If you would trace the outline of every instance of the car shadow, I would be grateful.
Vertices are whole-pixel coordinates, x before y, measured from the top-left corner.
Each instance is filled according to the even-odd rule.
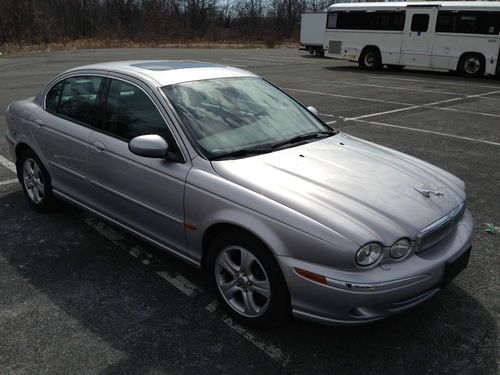
[[[275,361],[226,325],[221,310],[209,314],[204,307],[214,297],[206,290],[199,272],[172,257],[130,237],[130,247],[136,243],[151,252],[160,264],[201,286],[202,290],[197,298],[190,298],[170,286],[152,270],[106,239],[82,221],[82,211],[67,206],[49,215],[37,213],[29,208],[20,191],[2,195],[0,205],[4,214],[0,227],[0,272],[3,287],[0,297],[0,328],[4,327],[1,341],[8,349],[0,359],[0,363],[29,372],[45,367],[50,373],[73,368],[83,372],[132,373],[160,372],[191,373],[269,373],[282,371],[288,373],[360,373],[381,374],[402,373],[495,373],[498,352],[496,321],[489,311],[468,292],[453,284],[445,291],[423,305],[407,313],[373,324],[357,327],[329,327],[291,319],[286,326],[272,331],[247,331],[260,342],[279,348],[284,354],[280,361]]]

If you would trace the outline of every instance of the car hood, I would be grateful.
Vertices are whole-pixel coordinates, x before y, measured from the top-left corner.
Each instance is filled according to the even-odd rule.
[[[341,133],[322,140],[270,153],[245,158],[212,162],[213,167],[220,176],[293,209],[345,236],[360,245],[372,241],[378,241],[389,246],[402,236],[414,239],[421,229],[445,215],[465,200],[464,182],[447,172],[432,165],[402,153]],[[428,189],[439,193],[426,197],[415,189]]]

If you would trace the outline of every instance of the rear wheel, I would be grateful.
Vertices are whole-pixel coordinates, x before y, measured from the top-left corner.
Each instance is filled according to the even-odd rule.
[[[485,69],[485,60],[483,56],[478,54],[466,54],[460,59],[458,69],[461,75],[468,77],[480,77],[484,75]]]
[[[324,55],[324,50],[321,48],[317,48],[315,51],[315,55],[319,57],[323,57]]]
[[[359,66],[364,69],[371,70],[376,70],[382,68],[382,62],[380,52],[377,48],[371,47],[367,47],[369,48],[364,49],[359,59]]]
[[[21,156],[18,162],[18,173],[22,186],[24,194],[31,206],[38,210],[43,212],[50,211],[57,207],[57,203],[58,203],[52,193],[52,187],[50,177],[48,173],[39,159],[31,150],[26,150]]]
[[[281,271],[275,259],[263,243],[244,231],[234,231],[220,236],[213,240],[209,249],[208,266],[210,281],[219,301],[224,307],[232,318],[248,326],[255,328],[270,328],[282,324],[289,314],[290,310],[288,291]]]

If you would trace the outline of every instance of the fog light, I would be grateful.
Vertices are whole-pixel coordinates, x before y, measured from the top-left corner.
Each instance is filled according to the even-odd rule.
[[[372,264],[378,260],[382,254],[382,248],[380,244],[376,243],[369,243],[360,248],[357,252],[355,258],[357,264],[361,266],[368,266]]]
[[[397,259],[404,257],[409,251],[410,249],[410,241],[407,239],[401,239],[392,245],[392,246],[390,250],[390,254],[392,258]]]

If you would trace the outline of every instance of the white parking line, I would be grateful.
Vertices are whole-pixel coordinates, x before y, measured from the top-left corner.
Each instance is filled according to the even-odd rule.
[[[4,166],[13,172],[16,173],[16,167],[14,163],[13,163],[9,160],[1,155],[0,156],[0,164]]]
[[[428,103],[421,105],[414,105],[410,107],[402,108],[386,111],[369,114],[364,115],[351,118],[345,118],[344,121],[351,120],[355,120],[384,115],[399,112],[406,111],[419,108],[424,108],[428,107],[438,109],[444,109],[436,106],[438,105],[458,101],[465,99],[476,98],[482,97],[486,95],[492,95],[490,94],[500,93],[500,90],[496,90],[491,92],[479,94],[472,95],[468,95],[464,97],[453,98],[435,102]],[[456,112],[461,111],[457,109]]]
[[[369,98],[351,96],[308,90],[286,87],[280,87],[284,90],[293,91],[318,95],[336,97],[351,99],[355,99],[363,101],[377,102],[405,106],[404,108],[381,112],[350,118],[348,119],[358,119],[386,114],[396,112],[404,111],[419,108],[432,108],[438,110],[472,114],[478,115],[498,118],[500,115],[483,112],[479,112],[459,109],[455,108],[440,107],[436,105],[470,98],[487,99],[497,99],[495,98],[489,98],[485,95],[491,95],[500,92],[500,91],[496,91],[480,94],[448,99],[441,101],[419,105],[415,105],[408,103]],[[339,116],[334,116],[337,117],[343,117]],[[327,114],[322,114],[327,116]]]
[[[139,260],[146,265],[150,264],[150,260],[154,259],[152,255],[147,252],[139,246],[135,245],[127,251],[126,247],[126,238],[118,231],[94,217],[87,216],[82,219],[89,225],[121,249],[126,250],[130,255]],[[261,339],[256,334],[249,331],[244,327],[236,323],[228,316],[222,314],[222,319],[224,323],[235,331],[274,360],[279,362],[284,368],[290,360],[290,356],[284,354],[282,350],[276,346]],[[202,293],[202,290],[196,285],[183,276],[175,272],[161,271],[157,271],[156,274],[187,296],[192,297]],[[213,301],[204,308],[211,314],[215,312],[217,308],[217,302]]]
[[[1,181],[0,182],[0,186],[5,185],[7,185],[17,183],[20,181],[16,178],[17,179],[12,179]]]
[[[324,82],[333,82],[337,85],[348,85],[366,87],[370,87],[382,89],[396,90],[409,91],[427,93],[432,93],[444,95],[450,95],[455,96],[459,95],[462,96],[467,96],[464,94],[453,92],[445,91],[441,91],[429,89],[425,89],[409,87],[391,86],[386,86],[370,84],[360,83],[356,82],[336,81],[332,81],[324,80]]]
[[[237,332],[270,357],[276,361],[280,362],[284,368],[290,360],[290,356],[284,354],[282,350],[278,347],[274,345],[257,338],[256,335],[248,331],[246,328],[235,322],[231,318],[224,314],[222,317],[224,323]],[[204,307],[208,312],[212,314],[217,310],[218,306],[218,302],[214,300]]]
[[[449,85],[459,86],[474,87],[483,88],[494,89],[499,86],[489,85],[482,85],[474,84],[470,82],[456,82],[436,80],[418,79],[405,78],[388,76],[382,74],[370,75],[372,74],[364,76],[370,79],[389,80],[416,82],[431,83]]]
[[[496,146],[500,146],[499,142],[490,141],[486,140],[462,136],[446,133],[428,130],[403,126],[391,124],[380,122],[370,121],[359,119],[351,119],[354,121],[380,126],[401,129],[407,130],[424,133],[432,134],[441,136],[469,141],[487,144]]]
[[[247,330],[246,328],[233,321],[230,317],[224,316],[223,318],[223,322],[232,329],[237,332],[254,345],[261,350],[270,357],[276,361],[281,363],[282,367],[286,367],[290,360],[290,355],[285,355],[281,349],[274,345],[266,342],[257,338],[256,335]]]
[[[200,289],[197,286],[181,275],[177,273],[170,273],[166,271],[160,271],[156,273],[187,296],[192,297],[199,293]]]
[[[312,94],[319,95],[327,96],[344,98],[349,99],[353,99],[365,101],[376,102],[382,103],[399,105],[408,106],[414,106],[413,104],[401,102],[383,100],[381,99],[366,98],[362,97],[352,96],[338,94],[328,93],[316,91],[300,89],[287,87],[281,87],[281,89],[286,90]]]

